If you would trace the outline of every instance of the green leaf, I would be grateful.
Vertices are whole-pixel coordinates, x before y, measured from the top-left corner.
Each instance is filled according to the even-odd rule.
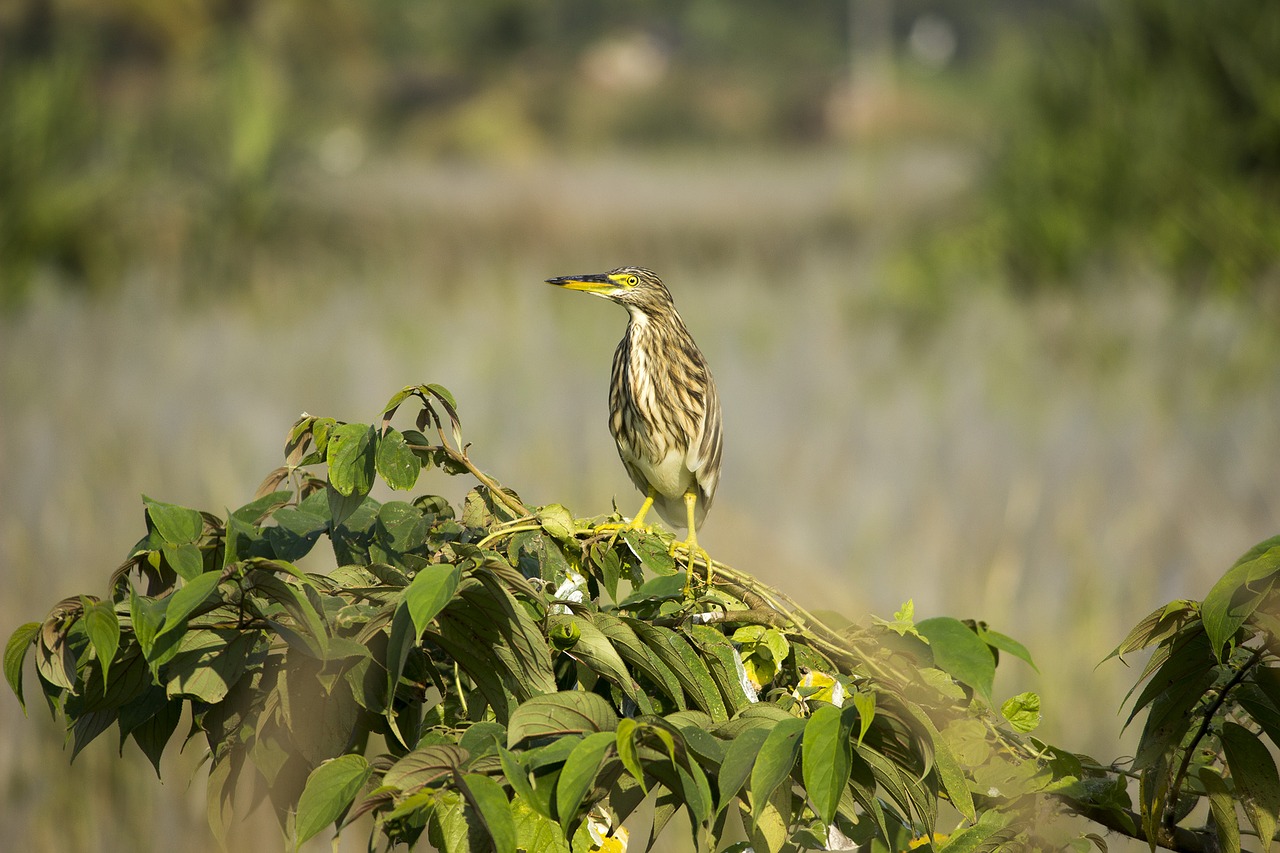
[[[591,560],[598,568],[601,583],[612,601],[618,602],[618,583],[622,575],[623,568],[621,553],[616,549],[599,542],[591,547]]]
[[[779,787],[767,798],[760,797],[752,790],[750,796],[752,816],[749,822],[744,811],[742,823],[747,827],[750,845],[749,849],[761,853],[783,853],[788,850],[789,829],[793,821],[791,792]]]
[[[516,754],[499,745],[498,753],[504,776],[511,786],[516,798],[532,806],[536,805],[538,801],[533,790],[528,771]]]
[[[398,430],[388,427],[386,432],[378,438],[375,459],[375,467],[377,472],[392,489],[403,490],[411,489],[415,485],[421,469],[421,463],[417,456],[409,449],[404,437]]]
[[[702,768],[695,762],[691,762],[686,765],[676,764],[675,770],[680,783],[679,790],[693,825],[695,843],[698,837],[697,827],[705,824],[711,815],[713,806],[710,785]]]
[[[260,528],[233,516],[227,520],[225,532],[225,545],[223,563],[223,568],[253,557],[268,557],[272,553],[269,542],[264,536]]]
[[[862,745],[856,745],[849,785],[839,807],[840,814],[856,823],[861,823],[860,817],[852,811],[855,802],[871,820],[868,829],[872,830],[879,839],[886,840],[890,837],[886,823],[884,809],[876,792],[876,782],[871,769],[859,753]]]
[[[403,803],[386,816],[388,820],[426,810],[429,817],[428,826],[428,841],[441,853],[484,853],[488,846],[489,840],[473,809],[469,808],[464,797],[458,792],[447,790],[428,795],[423,793],[423,803],[412,808],[414,797]]]
[[[384,407],[382,415],[387,416],[393,414],[403,401],[407,399],[417,391],[419,386],[406,386],[391,397]]]
[[[455,658],[482,690],[486,699],[494,709],[499,722],[505,722],[517,703],[536,695],[555,693],[557,686],[546,639],[526,608],[511,595],[504,582],[489,571],[470,576],[459,588],[457,604],[445,608],[437,618],[439,633],[433,636],[437,643]]]
[[[374,481],[376,432],[371,425],[348,423],[335,428],[329,440],[327,456],[329,479],[335,490],[344,497],[367,495]]]
[[[729,742],[718,776],[720,810],[725,809],[738,794],[750,775],[762,746],[772,729],[761,726],[744,730]]]
[[[1007,635],[992,630],[980,623],[977,632],[981,640],[991,646],[1007,653],[1027,663],[1037,674],[1039,671],[1025,646]]]
[[[694,704],[707,713],[718,723],[728,719],[727,709],[704,660],[683,637],[670,629],[635,619],[629,618],[623,620],[673,674]]]
[[[295,825],[296,846],[316,835],[327,826],[333,824],[350,805],[372,773],[372,769],[364,756],[349,754],[324,762],[310,773],[298,803]]]
[[[623,659],[660,690],[662,696],[675,704],[677,708],[684,709],[686,705],[680,682],[672,671],[636,634],[625,622],[611,614],[598,612],[593,614],[593,622],[604,634]]]
[[[593,672],[608,679],[620,687],[627,696],[637,703],[643,713],[652,713],[652,704],[632,677],[623,660],[605,635],[589,618],[572,614],[552,614],[548,616],[549,633],[569,631],[576,635],[576,641],[570,647],[563,650],[565,654],[581,663]]]
[[[221,702],[244,673],[247,666],[250,653],[258,640],[258,634],[222,628],[191,630],[181,635],[174,653],[165,670],[167,676],[166,693],[170,698],[182,696],[213,704]]]
[[[271,573],[270,567],[292,568],[288,564],[273,562],[255,564],[256,571],[252,572],[253,590],[283,607],[306,639],[306,652],[319,659],[327,658],[329,638],[325,623],[304,591]]]
[[[430,522],[419,508],[403,501],[390,501],[380,507],[377,514],[380,538],[384,547],[390,551],[400,553],[408,552],[421,547],[427,540],[431,532]]]
[[[495,853],[516,853],[516,829],[510,804],[501,786],[494,780],[480,774],[465,774],[459,777],[460,788],[472,807],[479,815],[492,841]]]
[[[652,578],[636,589],[620,603],[620,607],[627,609],[634,609],[644,604],[657,603],[667,601],[678,601],[684,599],[684,587],[688,576],[679,572]]]
[[[109,668],[119,646],[120,628],[113,603],[109,601],[100,601],[85,607],[85,623],[88,636],[102,667],[104,685],[108,682]]]
[[[23,666],[27,652],[42,627],[39,622],[29,622],[18,627],[10,636],[5,647],[3,667],[6,680],[18,699],[25,714],[26,708],[23,693]]]
[[[1206,633],[1202,630],[1191,628],[1158,647],[1152,657],[1152,662],[1162,661],[1135,702],[1125,725],[1127,726],[1141,710],[1159,696],[1167,692],[1179,692],[1189,681],[1201,679],[1215,669],[1216,661]]]
[[[913,703],[906,703],[908,710],[928,735],[933,754],[934,768],[948,798],[957,811],[972,822],[976,817],[975,807],[963,769],[946,739],[942,737],[929,715],[921,708]]]
[[[508,749],[526,739],[545,737],[561,737],[565,735],[615,731],[618,724],[617,714],[607,700],[597,694],[580,691],[563,691],[532,697],[517,707],[511,715],[508,725]]]
[[[176,729],[181,717],[184,701],[180,699],[166,701],[154,714],[136,725],[130,730],[129,735],[151,763],[159,779],[161,761],[164,749]],[[163,691],[158,691],[160,697],[164,696]],[[121,709],[122,716],[125,709]]]
[[[1263,733],[1275,744],[1280,744],[1280,711],[1276,707],[1257,686],[1246,683],[1237,688],[1234,692],[1234,697],[1248,714],[1261,728]]]
[[[189,581],[201,574],[204,570],[202,554],[199,548],[190,542],[182,545],[163,545],[160,550],[169,566],[184,580]]]
[[[561,824],[567,826],[572,822],[583,799],[594,783],[606,753],[616,740],[614,733],[610,731],[591,734],[577,744],[566,760],[557,783],[556,794],[556,808]]]
[[[131,587],[130,592],[130,617],[135,638],[147,659],[151,659],[155,638],[164,618],[165,601],[141,596]]]
[[[457,406],[456,400],[451,392],[443,386],[435,383],[429,383],[424,387],[449,406],[448,407],[456,412]]]
[[[197,510],[152,500],[144,495],[143,499],[149,519],[157,532],[165,543],[176,546],[195,542],[203,531],[203,519]]]
[[[76,671],[79,654],[70,645],[68,641],[72,625],[67,613],[80,609],[79,601],[70,598],[54,608],[42,624],[36,644],[36,670],[46,681],[69,692],[74,691],[77,679]]]
[[[753,804],[752,813],[752,825],[756,823],[762,810],[774,791],[790,774],[800,753],[802,736],[806,725],[805,719],[789,718],[775,725],[762,744],[751,773],[750,783]]]
[[[461,576],[461,568],[453,564],[428,565],[419,571],[404,592],[404,604],[408,609],[416,634],[420,635],[453,598],[457,590]]]
[[[329,525],[326,516],[293,507],[282,507],[273,514],[274,526],[267,527],[263,532],[274,553],[275,557],[282,560],[295,561],[307,555]]]
[[[71,757],[73,761],[83,748],[91,742],[116,720],[118,713],[116,709],[102,708],[77,715],[71,727],[72,744]]]
[[[823,705],[814,711],[805,725],[802,740],[802,768],[804,784],[811,802],[824,824],[832,824],[840,797],[848,781],[851,767],[850,729],[840,708],[830,705]]]
[[[895,633],[901,637],[912,636],[916,637],[920,636],[914,624],[914,604],[913,599],[908,599],[894,615],[893,621],[886,621],[873,616],[873,622]]]
[[[357,511],[367,506],[372,501],[365,493],[357,492],[347,495],[341,494],[331,482],[326,485],[325,494],[329,515],[329,526],[330,531],[336,532],[355,515]]]
[[[1208,796],[1211,814],[1217,827],[1217,836],[1221,853],[1241,853],[1241,841],[1234,799],[1230,790],[1220,775],[1210,767],[1199,767],[1198,776]]]
[[[220,572],[207,572],[188,582],[168,599],[165,609],[165,621],[156,635],[157,639],[177,628],[185,626],[187,617],[209,599],[216,589],[220,580]]]
[[[1194,673],[1175,683],[1159,694],[1151,704],[1133,763],[1134,768],[1141,770],[1152,766],[1159,759],[1177,747],[1192,723],[1191,711],[1204,697],[1206,690],[1215,682],[1215,675],[1212,669],[1204,669]]]
[[[659,537],[640,530],[627,528],[621,532],[621,537],[632,552],[650,572],[659,575],[669,575],[675,573],[677,569],[676,561],[671,555],[666,544]]]
[[[988,646],[971,630],[963,623],[951,617],[935,617],[916,624],[916,630],[928,640],[933,653],[935,665],[961,682],[977,690],[981,696],[989,702],[995,674],[995,660]]]
[[[752,704],[746,693],[740,672],[741,660],[729,638],[709,625],[691,625],[686,628],[690,640],[705,662],[729,713]]]
[[[233,818],[231,803],[233,796],[232,760],[229,756],[219,761],[215,759],[211,763],[206,784],[207,818],[212,834],[222,847],[226,847],[226,836]]]
[[[1013,821],[1013,816],[998,809],[989,809],[982,814],[975,825],[961,829],[953,833],[937,848],[939,853],[980,853],[984,851],[1007,849],[1001,842],[1004,836],[996,837]]]
[[[552,504],[539,509],[537,514],[539,522],[545,531],[554,538],[564,542],[569,542],[576,539],[573,515],[564,506],[557,504]]]
[[[506,727],[492,720],[481,720],[468,726],[457,741],[458,745],[467,750],[475,759],[495,753],[505,739]]]
[[[293,492],[289,490],[279,490],[262,496],[232,512],[232,516],[251,525],[259,525],[266,516],[283,507],[293,498]]]
[[[1134,627],[1122,642],[1104,660],[1122,656],[1160,642],[1175,634],[1191,619],[1199,614],[1199,602],[1183,599],[1178,599],[1152,612]]]
[[[1280,781],[1274,761],[1268,749],[1253,732],[1235,723],[1225,722],[1222,729],[1221,741],[1227,762],[1234,780],[1238,797],[1251,824],[1262,839],[1270,839],[1274,837],[1280,814]]]
[[[1274,537],[1254,547],[1239,559],[1234,565],[1212,588],[1201,605],[1202,620],[1213,650],[1219,661],[1225,660],[1226,646],[1238,630],[1266,596],[1274,583],[1276,574],[1280,569],[1280,537]]]
[[[1023,692],[1007,700],[1001,707],[1001,712],[1005,719],[1009,721],[1015,730],[1025,733],[1032,731],[1037,728],[1041,720],[1041,699],[1035,692]]]
[[[615,745],[620,760],[626,770],[636,779],[642,790],[647,793],[644,770],[639,758],[637,739],[637,730],[640,726],[634,719],[624,718],[619,721],[616,733]]]
[[[852,700],[859,718],[859,732],[857,742],[861,744],[875,716],[876,702],[876,695],[874,690],[867,690],[859,689],[853,693]]]
[[[410,794],[424,786],[432,785],[441,779],[449,776],[469,758],[469,753],[456,744],[448,743],[439,743],[418,747],[402,757],[385,772],[382,784]]]
[[[870,770],[875,783],[887,798],[901,823],[911,825],[912,819],[914,798],[904,779],[903,774],[895,763],[867,745],[858,744],[854,746],[856,756]]]
[[[393,698],[407,659],[418,641],[418,636],[413,629],[412,619],[406,605],[402,603],[394,612],[387,646],[385,664],[387,672],[387,698],[386,717],[395,736],[406,746],[411,746],[400,732],[395,718]]]
[[[533,853],[570,853],[570,848],[560,825],[538,811],[530,800],[521,798],[513,801],[512,810],[516,827],[518,849]]]

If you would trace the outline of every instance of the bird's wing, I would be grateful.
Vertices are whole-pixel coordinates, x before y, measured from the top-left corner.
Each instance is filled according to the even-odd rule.
[[[708,373],[706,398],[699,432],[693,438],[686,456],[686,466],[694,473],[701,492],[701,510],[705,511],[710,504],[715,492],[720,472],[722,435],[721,422],[721,410],[715,386]]]

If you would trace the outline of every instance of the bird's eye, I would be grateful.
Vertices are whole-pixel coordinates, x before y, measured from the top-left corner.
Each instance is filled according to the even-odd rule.
[[[638,284],[638,280],[636,276],[631,275],[626,277],[625,284],[630,287],[634,287]]]

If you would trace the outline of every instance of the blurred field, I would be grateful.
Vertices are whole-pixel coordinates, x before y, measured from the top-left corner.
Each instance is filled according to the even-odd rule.
[[[1045,696],[1044,737],[1104,759],[1124,754],[1116,711],[1135,671],[1115,662],[1093,669],[1136,620],[1172,597],[1200,597],[1240,551],[1276,531],[1280,340],[1271,319],[1238,302],[1176,298],[1156,280],[1102,281],[1082,295],[1019,299],[979,282],[965,283],[943,315],[922,315],[894,301],[895,271],[884,255],[895,213],[939,201],[902,177],[934,169],[933,194],[965,184],[964,159],[924,148],[866,160],[836,151],[792,158],[624,159],[459,170],[418,166],[363,174],[341,188],[306,188],[313,205],[355,205],[342,215],[384,229],[384,242],[352,272],[300,257],[259,272],[244,297],[180,305],[160,282],[138,280],[101,302],[45,291],[25,313],[5,320],[0,351],[0,469],[6,488],[0,544],[1,624],[36,618],[62,596],[102,589],[107,574],[143,531],[139,494],[212,509],[240,504],[278,459],[285,431],[299,411],[368,420],[406,382],[439,381],[456,392],[475,458],[533,503],[563,502],[582,515],[636,502],[604,427],[607,363],[626,318],[615,306],[544,287],[545,276],[638,261],[659,267],[710,360],[721,388],[728,431],[723,484],[702,536],[714,555],[782,587],[813,607],[887,615],[911,597],[919,614],[982,618],[1030,646],[1042,674],[1008,661],[997,683],[1002,695],[1033,688]],[[18,719],[17,703],[0,703],[3,832],[23,850],[167,849],[173,823],[194,850],[203,837],[202,786],[187,788],[186,771],[199,753],[193,743],[162,786],[130,747],[128,763],[115,762],[108,733],[68,769],[53,725]],[[113,825],[110,806],[124,799],[133,824]],[[439,478],[431,485],[456,498],[463,485]]]
[[[1030,688],[1044,695],[1043,738],[1107,761],[1133,749],[1116,711],[1138,669],[1101,660],[1143,615],[1174,597],[1199,598],[1242,551],[1279,529],[1280,387],[1280,134],[1271,57],[1280,55],[1280,16],[1253,2],[982,3],[804,3],[804,14],[760,0],[606,7],[580,0],[541,5],[489,0],[451,10],[400,0],[364,7],[282,2],[266,7],[198,1],[174,16],[166,5],[28,1],[0,10],[0,577],[0,629],[7,633],[68,595],[98,592],[144,530],[140,495],[213,510],[241,505],[280,458],[285,434],[299,412],[368,421],[403,384],[438,381],[456,392],[474,459],[533,504],[562,502],[582,516],[638,506],[605,427],[609,360],[626,318],[618,307],[544,286],[545,277],[642,263],[662,273],[717,376],[727,429],[722,483],[700,539],[717,558],[767,579],[814,608],[888,616],[910,597],[918,614],[980,618],[1029,646],[1041,672],[1005,660],[996,699]],[[0,701],[0,847],[34,851],[208,850],[199,741],[167,754],[163,783],[132,745],[119,760],[109,731],[68,767],[60,729],[40,707]],[[236,830],[235,849],[279,850],[274,819],[263,813]],[[458,499],[469,484],[436,475],[423,486]]]

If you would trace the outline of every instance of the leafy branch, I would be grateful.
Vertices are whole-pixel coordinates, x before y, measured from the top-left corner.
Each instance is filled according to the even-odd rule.
[[[71,597],[13,633],[4,652],[4,676],[22,703],[24,662],[33,652],[40,693],[68,725],[73,756],[113,725],[157,766],[185,711],[210,750],[209,815],[214,835],[225,834],[233,792],[244,786],[266,793],[295,843],[368,816],[372,844],[429,842],[448,853],[625,850],[639,805],[649,803],[648,847],[678,812],[686,813],[695,845],[706,850],[747,843],[760,853],[872,844],[879,850],[1106,849],[1102,837],[1064,819],[1072,816],[1170,850],[1241,850],[1241,836],[1271,839],[1280,810],[1280,781],[1267,746],[1280,734],[1280,674],[1273,657],[1280,538],[1250,550],[1202,602],[1175,602],[1144,619],[1113,654],[1155,649],[1136,685],[1131,720],[1146,715],[1132,770],[1108,766],[1034,738],[1041,700],[1029,692],[995,704],[994,679],[1002,654],[1035,666],[1022,644],[982,623],[942,617],[917,620],[909,601],[892,619],[833,625],[744,571],[696,558],[713,580],[690,589],[669,550],[670,534],[620,525],[617,515],[583,520],[557,504],[530,507],[470,460],[453,396],[438,385],[420,385],[394,394],[376,426],[302,415],[285,440],[285,464],[268,475],[254,500],[222,517],[145,498],[146,533],[111,577],[108,598]],[[376,480],[405,493],[432,467],[477,481],[458,508],[431,493],[382,503],[369,496]],[[339,567],[325,574],[307,571],[303,560],[326,538]],[[399,430],[391,422],[407,402],[417,406],[413,428]],[[1210,806],[1203,826],[1186,826],[1199,802]],[[953,811],[951,832],[937,833],[941,805]]]

